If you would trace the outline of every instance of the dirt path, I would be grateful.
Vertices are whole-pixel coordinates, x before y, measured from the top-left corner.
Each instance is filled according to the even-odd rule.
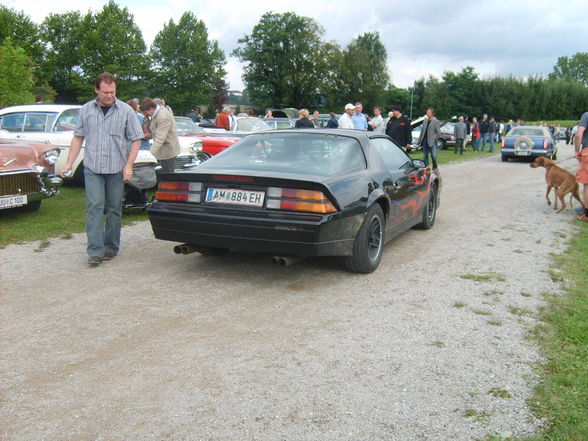
[[[35,252],[38,243],[14,246],[1,250],[0,345],[0,439],[5,440],[460,440],[533,432],[540,424],[524,405],[534,381],[532,364],[539,360],[535,346],[525,335],[534,324],[533,314],[543,303],[542,294],[558,291],[549,272],[550,254],[562,252],[573,231],[573,209],[556,215],[544,204],[544,171],[529,168],[528,163],[503,163],[496,157],[443,167],[444,183],[436,226],[430,231],[410,231],[387,245],[380,268],[369,276],[346,273],[330,259],[310,259],[287,268],[270,267],[267,256],[238,253],[216,258],[173,255],[171,243],[154,240],[148,222],[124,228],[122,254],[96,268],[86,267],[84,234],[69,240],[53,240],[43,252]],[[571,156],[570,148],[560,148],[560,159]],[[562,165],[575,168],[573,159]]]

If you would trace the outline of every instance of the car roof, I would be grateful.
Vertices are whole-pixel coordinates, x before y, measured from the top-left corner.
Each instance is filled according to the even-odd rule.
[[[7,107],[0,110],[0,114],[4,114],[18,112],[56,112],[58,113],[68,109],[81,108],[81,105],[73,105],[51,104],[35,104],[31,105],[23,105]]]

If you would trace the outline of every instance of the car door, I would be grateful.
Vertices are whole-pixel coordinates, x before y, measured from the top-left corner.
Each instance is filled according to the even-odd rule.
[[[380,155],[390,174],[390,179],[384,184],[386,192],[391,202],[391,208],[387,230],[405,229],[407,223],[414,223],[414,217],[417,216],[426,196],[426,180],[424,174],[427,170],[414,168],[412,159],[395,143],[389,137],[377,137],[370,140]]]

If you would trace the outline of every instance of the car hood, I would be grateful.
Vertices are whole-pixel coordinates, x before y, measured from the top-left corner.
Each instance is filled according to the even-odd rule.
[[[16,141],[0,140],[0,172],[14,170],[29,169],[35,164],[37,164],[41,155],[48,150],[57,148],[54,146],[41,143]]]

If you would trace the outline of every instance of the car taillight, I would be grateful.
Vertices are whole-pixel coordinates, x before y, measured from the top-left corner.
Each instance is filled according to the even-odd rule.
[[[269,209],[308,212],[324,214],[336,212],[337,210],[328,198],[320,191],[270,187],[267,192],[267,198],[266,207]]]
[[[504,149],[505,147],[505,143],[506,145],[505,139],[503,139],[501,145],[501,149]]]
[[[155,195],[155,199],[161,201],[187,202],[200,203],[201,201],[202,183],[169,181],[163,181],[158,184],[158,189]]]
[[[544,150],[547,150],[548,148],[548,141],[546,140],[544,140],[543,146]]]

